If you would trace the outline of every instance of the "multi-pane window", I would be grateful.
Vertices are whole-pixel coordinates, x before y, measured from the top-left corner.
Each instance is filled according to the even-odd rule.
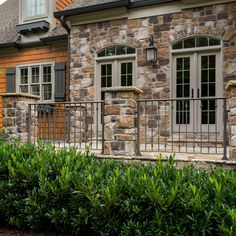
[[[185,57],[181,58],[177,58],[176,69],[177,73],[176,80],[176,84],[177,98],[183,98],[187,97],[187,99],[190,95],[190,57]],[[176,124],[189,124],[190,120],[190,104],[189,100],[179,100],[181,101],[177,101],[176,120]]]
[[[201,85],[202,97],[212,97],[216,96],[216,56],[214,55],[207,55],[201,57]],[[202,100],[202,115],[201,113],[202,124],[215,124],[216,112],[216,102],[215,100],[211,100],[207,99],[209,100]]]
[[[98,57],[106,57],[111,56],[126,55],[133,54],[135,53],[135,49],[132,47],[125,45],[113,45],[115,46],[110,46],[104,49],[98,53]]]
[[[42,101],[49,101],[53,100],[53,79],[52,66],[51,64],[47,65],[38,65],[19,67],[19,77],[20,75],[19,84],[19,92],[25,93],[29,93],[33,95],[40,96]]]
[[[131,62],[124,62],[122,63],[121,64],[121,86],[132,86],[133,70],[133,63]]]
[[[101,67],[101,88],[110,87],[112,86],[112,64],[102,64]],[[104,92],[101,92],[101,100],[104,100],[105,96]]]
[[[28,18],[43,16],[46,14],[46,0],[26,0],[26,14]]]
[[[174,49],[182,49],[195,48],[204,47],[213,46],[217,46],[221,45],[221,41],[220,40],[216,38],[203,36],[198,36],[200,37],[190,37],[180,41],[180,42],[175,43],[172,47]]]
[[[98,85],[102,88],[110,87],[115,86],[132,86],[134,81],[135,67],[135,61],[136,51],[133,47],[125,45],[114,45],[106,48],[97,53],[97,60],[100,73],[99,77],[99,81]],[[104,93],[101,91],[101,96],[97,99],[104,99]]]

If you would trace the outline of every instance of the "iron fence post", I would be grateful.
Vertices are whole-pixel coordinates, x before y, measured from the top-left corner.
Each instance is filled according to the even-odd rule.
[[[227,160],[227,116],[226,103],[226,99],[223,99],[223,140],[224,138],[223,143],[223,160]]]
[[[102,114],[101,118],[102,126],[102,149],[101,154],[104,154],[104,148],[105,136],[104,131],[105,133],[105,127],[103,126],[105,126],[104,122],[105,108],[104,103],[106,102],[102,101],[101,103],[102,109]]]
[[[136,101],[137,107],[137,115],[136,119],[135,124],[137,130],[136,145],[136,156],[141,156],[140,147],[140,103],[137,99]]]

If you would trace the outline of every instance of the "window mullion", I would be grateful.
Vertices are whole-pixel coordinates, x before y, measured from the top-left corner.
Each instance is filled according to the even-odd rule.
[[[114,83],[114,86],[120,86],[121,84],[120,85],[121,82],[119,80],[120,76],[120,72],[118,64],[118,60],[114,60],[114,70],[113,75],[114,81],[113,79]]]
[[[28,71],[28,93],[31,94],[31,90],[32,78],[32,70],[31,72],[32,68],[33,67],[28,66],[30,67],[26,67],[28,68],[27,73]]]
[[[40,65],[39,76],[39,81],[40,93],[40,97],[42,101],[43,99],[43,67],[44,66]]]

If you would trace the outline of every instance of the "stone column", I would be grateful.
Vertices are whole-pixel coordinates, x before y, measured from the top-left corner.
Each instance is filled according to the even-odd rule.
[[[226,86],[226,90],[230,93],[229,107],[230,107],[229,119],[230,131],[230,142],[229,159],[232,160],[236,160],[236,81],[232,80],[231,81],[230,80]]]
[[[1,94],[3,103],[3,128],[5,132],[9,135],[8,137],[10,141],[16,139],[14,138],[19,138],[20,142],[24,143],[28,141],[28,137],[29,129],[28,125],[29,117],[29,103],[37,103],[40,98],[40,97],[28,94],[20,93],[14,93],[10,94]],[[34,125],[36,125],[34,120],[31,120]]]
[[[135,155],[136,151],[136,141],[137,129],[135,125],[135,120],[137,111],[137,107],[136,100],[138,96],[142,91],[135,87],[114,87],[102,89],[105,93],[105,104],[104,111],[105,109],[104,120],[104,155]]]

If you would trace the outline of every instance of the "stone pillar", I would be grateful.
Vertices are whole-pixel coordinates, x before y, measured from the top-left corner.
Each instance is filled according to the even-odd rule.
[[[105,93],[105,104],[104,111],[105,109],[104,120],[104,155],[135,155],[136,151],[136,141],[137,129],[135,125],[135,120],[137,111],[137,107],[136,100],[138,96],[142,91],[135,87],[114,87],[102,89]]]
[[[229,156],[230,160],[236,160],[236,81],[232,80],[231,81],[230,80],[226,86],[226,90],[230,93],[229,107],[230,107],[229,119],[230,131],[230,145]]]
[[[19,138],[20,142],[24,143],[28,141],[28,135],[29,129],[28,125],[29,117],[29,103],[37,103],[40,98],[40,97],[28,94],[20,93],[15,93],[9,94],[11,93],[7,94],[1,94],[3,103],[3,127],[4,131],[6,131],[9,136],[8,137],[10,141],[16,139],[14,138]],[[32,122],[34,122],[35,123],[36,122],[32,120]]]

